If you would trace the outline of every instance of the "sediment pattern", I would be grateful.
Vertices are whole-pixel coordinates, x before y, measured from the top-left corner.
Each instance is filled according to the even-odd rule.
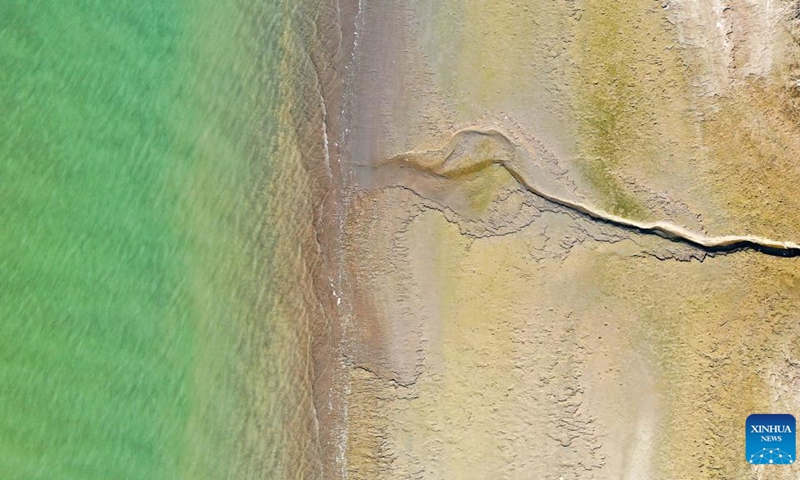
[[[481,172],[492,166],[500,166],[511,175],[522,188],[539,197],[597,221],[607,223],[643,234],[653,234],[674,241],[690,245],[710,253],[727,252],[747,249],[769,255],[791,257],[800,255],[800,244],[749,235],[708,236],[685,228],[668,221],[643,222],[626,218],[607,212],[578,200],[556,195],[546,191],[539,185],[529,169],[531,156],[524,147],[516,144],[507,136],[498,130],[470,128],[458,131],[442,149],[407,152],[390,158],[380,165],[407,166],[439,179],[454,179]]]

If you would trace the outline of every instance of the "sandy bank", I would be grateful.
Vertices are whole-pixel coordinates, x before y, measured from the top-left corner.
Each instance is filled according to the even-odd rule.
[[[352,479],[401,478],[752,478],[751,468],[742,461],[741,429],[752,411],[792,411],[798,408],[798,332],[795,322],[799,273],[796,259],[767,256],[747,249],[711,257],[701,248],[748,242],[773,248],[797,248],[780,242],[800,238],[800,231],[784,218],[770,223],[776,198],[797,203],[785,177],[800,178],[795,169],[772,170],[788,153],[763,163],[752,186],[765,185],[765,203],[741,201],[740,182],[728,172],[754,158],[744,150],[735,153],[718,142],[731,138],[769,152],[772,134],[744,124],[746,140],[719,130],[732,122],[727,101],[766,119],[776,107],[764,99],[779,93],[776,63],[759,79],[723,79],[725,99],[710,100],[693,83],[715,69],[691,70],[682,66],[713,62],[683,43],[685,27],[699,28],[679,16],[686,12],[645,5],[565,2],[562,6],[536,2],[459,4],[447,2],[362,4],[353,65],[346,84],[343,155],[348,177],[340,254],[346,278],[338,384],[343,392],[335,472]],[[512,141],[480,146],[448,141],[473,126],[500,131]],[[776,136],[785,151],[800,154],[789,133],[797,131],[784,111]],[[507,154],[520,144],[537,154],[521,159]],[[694,246],[662,239],[681,236]],[[787,205],[775,207],[789,216]]]

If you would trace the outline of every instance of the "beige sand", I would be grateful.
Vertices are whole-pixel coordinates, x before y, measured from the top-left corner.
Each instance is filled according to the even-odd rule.
[[[798,181],[800,94],[796,85],[798,50],[790,1],[765,6],[733,1],[725,11],[715,2],[461,2],[447,1],[362,3],[346,96],[342,158],[349,170],[343,216],[341,314],[334,324],[342,336],[332,373],[338,419],[322,425],[340,441],[329,458],[329,477],[357,479],[406,478],[696,479],[797,478],[800,467],[758,468],[744,463],[744,420],[752,412],[800,412],[800,352],[798,310],[800,259],[772,256],[756,251],[710,252],[697,246],[744,242],[794,249],[800,236]],[[457,142],[441,150],[460,130],[472,128],[501,131],[506,143]],[[469,160],[458,169],[444,168],[447,156]],[[691,240],[681,243],[646,233],[646,229]],[[526,156],[507,155],[523,147]]]

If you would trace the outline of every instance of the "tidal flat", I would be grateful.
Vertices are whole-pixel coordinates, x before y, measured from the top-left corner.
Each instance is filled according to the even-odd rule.
[[[792,160],[800,153],[795,115],[798,20],[791,15],[791,4],[735,3],[719,9],[713,2],[518,2],[393,2],[389,8],[363,4],[349,101],[354,111],[345,157],[353,169],[343,240],[350,309],[343,344],[347,412],[339,425],[347,440],[335,463],[352,478],[789,478],[795,478],[797,466],[767,470],[744,461],[744,421],[751,412],[794,412],[798,406],[797,259],[760,249],[714,249],[627,226],[665,222],[696,237],[753,236],[795,244],[800,238],[795,207],[799,198],[791,187],[800,174]],[[459,139],[465,131],[500,132],[510,146],[499,148]],[[519,158],[523,177],[567,203],[543,198],[508,174],[510,158]],[[568,207],[582,204],[603,215],[584,215]],[[358,72],[387,72],[373,78]]]

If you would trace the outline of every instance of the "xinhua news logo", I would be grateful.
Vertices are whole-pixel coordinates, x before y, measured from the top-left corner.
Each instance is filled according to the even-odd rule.
[[[793,464],[796,458],[796,422],[794,416],[787,414],[751,414],[746,421],[745,453],[747,461],[751,464]]]

